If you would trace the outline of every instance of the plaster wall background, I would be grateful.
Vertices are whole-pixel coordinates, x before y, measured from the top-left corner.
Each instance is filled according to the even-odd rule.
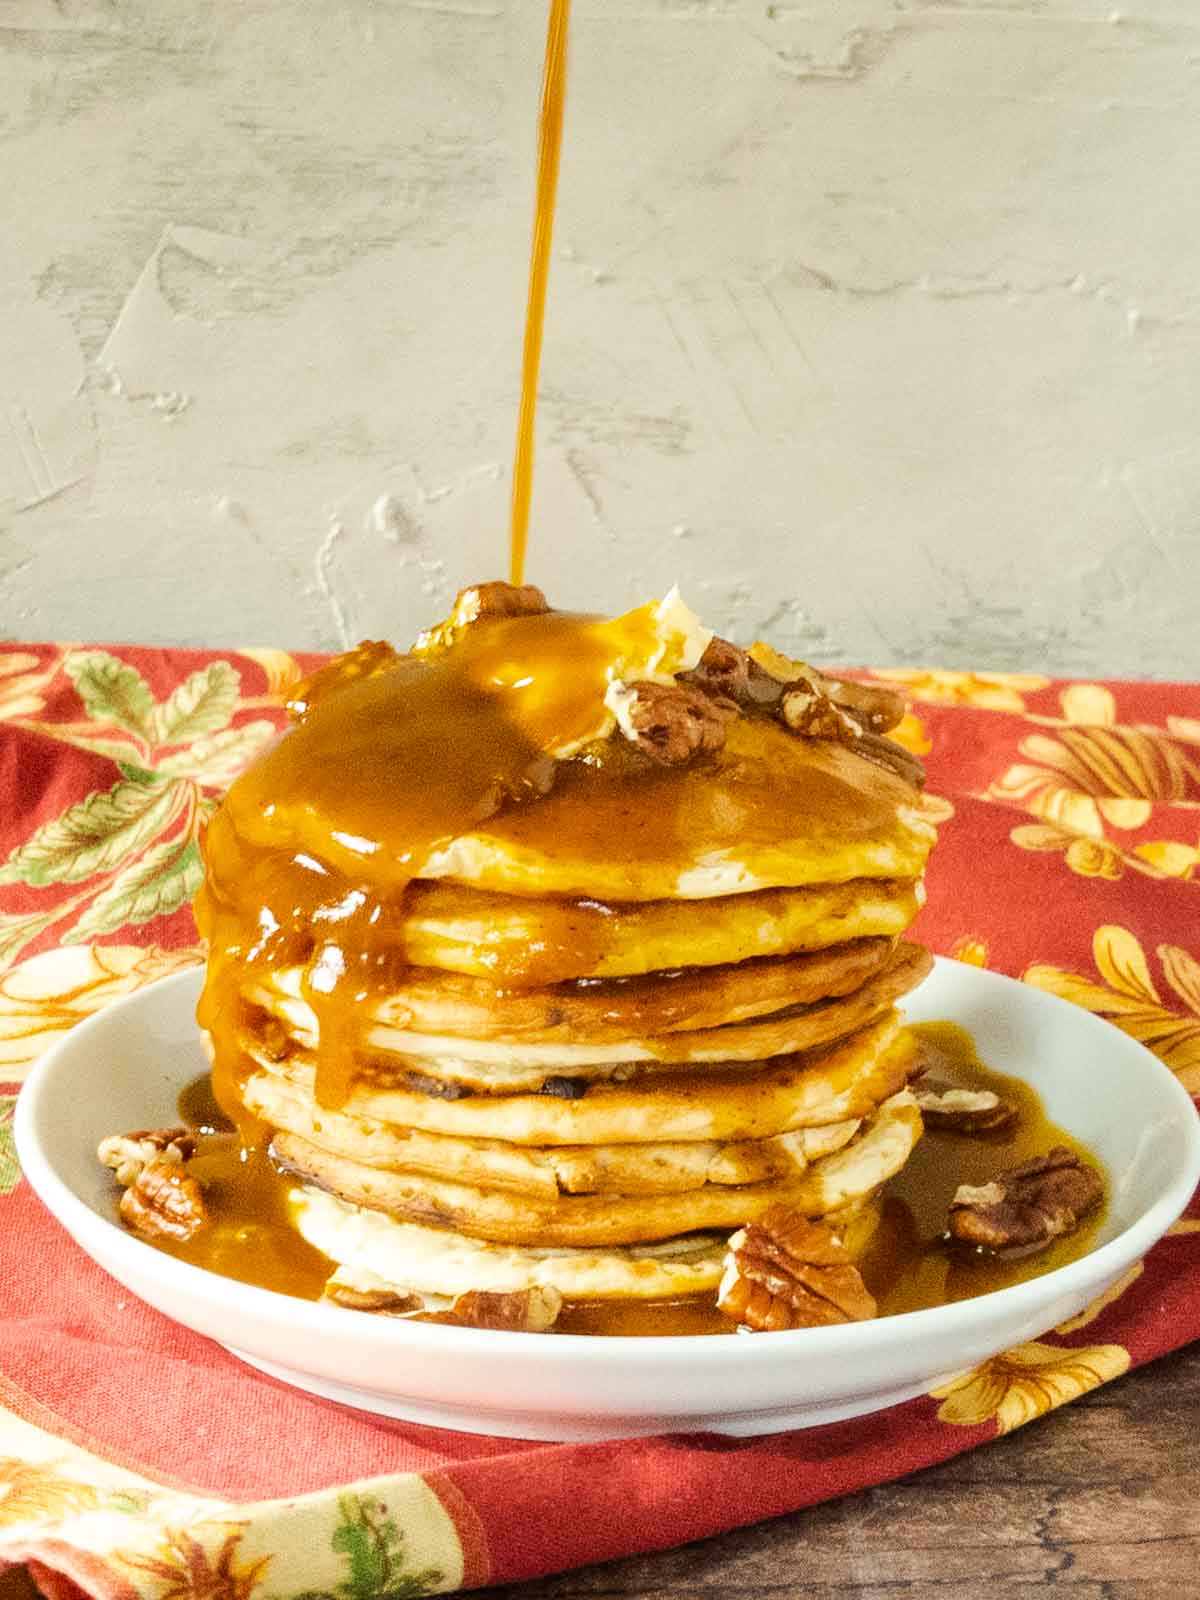
[[[711,624],[821,661],[1024,668],[1147,676],[1200,675],[1200,14],[1193,0],[1139,0],[1127,9],[1091,0],[575,0],[569,104],[544,362],[529,574],[561,605],[615,610],[679,581]],[[0,635],[333,649],[365,635],[407,639],[471,579],[503,574],[545,6],[531,0],[0,0]]]

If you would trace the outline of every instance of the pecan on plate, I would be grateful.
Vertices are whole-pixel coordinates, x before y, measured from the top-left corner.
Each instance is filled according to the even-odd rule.
[[[951,1239],[991,1252],[1014,1249],[1033,1250],[1074,1229],[1082,1217],[1101,1202],[1105,1191],[1099,1174],[1067,1148],[1059,1147],[1000,1174],[985,1186],[960,1185],[950,1205],[948,1226]]]
[[[323,1294],[325,1299],[348,1309],[360,1310],[382,1315],[400,1316],[420,1310],[425,1303],[420,1297],[400,1290],[381,1287],[371,1288],[359,1288],[347,1282],[340,1282],[335,1275],[327,1281]]]
[[[427,1320],[493,1330],[542,1333],[552,1329],[562,1309],[562,1295],[555,1287],[535,1287],[509,1292],[469,1291],[457,1297],[450,1310],[432,1315]]]
[[[771,1331],[845,1323],[873,1318],[878,1307],[836,1233],[781,1206],[770,1209],[758,1223],[749,1224],[730,1238],[717,1300],[718,1310],[752,1331]]]
[[[621,698],[620,723],[627,736],[636,747],[662,765],[681,765],[697,754],[715,752],[724,746],[727,722],[736,709],[731,703],[724,704],[684,684],[664,685],[640,680],[627,686]]]
[[[156,1162],[183,1165],[196,1151],[196,1136],[191,1130],[183,1126],[153,1130],[141,1130],[108,1136],[100,1142],[96,1152],[99,1162],[113,1170],[118,1183],[127,1188],[136,1182],[144,1168]]]
[[[208,1216],[200,1185],[196,1179],[187,1174],[183,1164],[177,1161],[157,1161],[144,1166],[133,1183],[122,1196],[119,1207],[120,1216],[127,1226],[148,1240],[168,1240],[179,1242],[189,1239],[207,1224]]]
[[[969,1134],[998,1131],[1010,1127],[1020,1114],[1014,1102],[1005,1100],[993,1091],[964,1088],[925,1072],[910,1084],[926,1126],[935,1130]]]

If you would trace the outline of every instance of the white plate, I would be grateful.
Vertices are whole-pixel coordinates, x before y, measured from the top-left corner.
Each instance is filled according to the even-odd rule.
[[[1147,1251],[1183,1210],[1200,1178],[1200,1122],[1185,1091],[1158,1059],[1107,1023],[1040,991],[972,967],[939,959],[933,974],[905,1003],[912,1020],[948,1018],[969,1029],[990,1066],[1024,1077],[1040,1093],[1049,1116],[1104,1161],[1112,1180],[1108,1214],[1096,1248],[1080,1261],[1005,1290],[938,1308],[846,1326],[731,1338],[635,1338],[513,1334],[399,1321],[298,1300],[224,1279],[155,1251],[117,1224],[111,1175],[94,1160],[95,1145],[107,1132],[174,1123],[178,1090],[205,1067],[193,1018],[202,975],[192,970],[151,985],[84,1022],[47,1052],[20,1095],[16,1116],[17,1148],[25,1174],[48,1208],[90,1256],[141,1299],[284,1381],[351,1405],[421,1423],[504,1436],[563,1440],[702,1430],[751,1435],[824,1423],[895,1404],[1074,1315]]]

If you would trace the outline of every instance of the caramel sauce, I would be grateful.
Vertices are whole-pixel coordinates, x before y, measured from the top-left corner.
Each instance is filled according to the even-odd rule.
[[[796,739],[764,716],[736,719],[718,756],[671,769],[657,765],[622,739],[591,742],[605,726],[604,695],[623,663],[678,658],[685,645],[647,605],[613,620],[562,613],[505,618],[466,628],[445,647],[406,657],[372,644],[331,665],[296,692],[298,723],[234,783],[203,837],[206,879],[196,903],[197,923],[211,953],[198,1018],[211,1035],[215,1097],[250,1149],[263,1144],[265,1131],[244,1111],[241,1090],[253,1067],[241,1048],[246,988],[256,976],[297,966],[318,1027],[316,1099],[328,1109],[345,1104],[353,1084],[363,1007],[393,989],[405,963],[402,928],[406,893],[437,852],[479,828],[510,852],[539,852],[555,863],[557,892],[565,896],[587,889],[569,877],[572,867],[585,878],[617,852],[626,878],[652,873],[674,880],[702,853],[754,848],[794,850],[794,840],[807,839],[818,859],[885,827],[911,795],[900,779],[836,746]],[[531,956],[523,986],[538,985],[538,962]],[[603,939],[604,918],[590,921],[590,938]]]
[[[882,1316],[938,1306],[1012,1286],[1076,1260],[1092,1247],[1104,1213],[1089,1215],[1076,1231],[1037,1253],[1008,1259],[949,1246],[942,1240],[950,1198],[961,1183],[984,1183],[1003,1169],[1061,1144],[1095,1165],[1095,1157],[1046,1117],[1038,1095],[1018,1078],[993,1072],[979,1060],[968,1033],[948,1021],[913,1025],[920,1055],[944,1077],[964,1087],[991,1089],[1020,1108],[1016,1125],[992,1134],[964,1135],[927,1130],[903,1170],[886,1185],[874,1211],[852,1226],[867,1237],[865,1247],[852,1235],[847,1241]],[[179,1101],[180,1119],[201,1130],[198,1152],[188,1168],[203,1183],[211,1224],[187,1242],[163,1246],[173,1255],[212,1272],[308,1300],[319,1300],[334,1264],[305,1242],[293,1224],[288,1196],[295,1182],[262,1152],[245,1152],[213,1097],[207,1075],[184,1089]],[[736,1330],[716,1309],[711,1295],[670,1300],[566,1304],[555,1331],[574,1334],[640,1336],[728,1334]]]
[[[574,749],[601,730],[608,678],[624,659],[647,660],[661,644],[654,606],[648,604],[612,621],[561,613],[501,619],[467,631],[448,648],[432,654],[373,660],[369,671],[356,671],[355,655],[316,676],[307,700],[301,689],[299,722],[233,784],[202,841],[207,877],[196,903],[197,923],[211,953],[198,1018],[212,1036],[214,1093],[251,1149],[264,1137],[242,1106],[240,1089],[251,1068],[240,1048],[241,988],[254,971],[303,964],[305,997],[318,1018],[317,1100],[329,1108],[346,1102],[355,1065],[355,1020],[364,999],[380,992],[403,954],[396,932],[404,891],[436,852],[498,813],[544,793],[555,773],[554,752]]]
[[[510,580],[515,586],[523,583],[532,485],[534,446],[534,422],[560,154],[564,106],[569,0],[551,0],[545,55],[538,139],[538,165],[536,198],[522,362],[522,380],[512,487],[510,530]]]

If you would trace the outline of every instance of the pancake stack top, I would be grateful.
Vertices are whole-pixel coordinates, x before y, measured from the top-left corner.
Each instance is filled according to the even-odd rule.
[[[296,1180],[296,1224],[336,1264],[326,1294],[361,1308],[435,1311],[476,1292],[538,1291],[549,1309],[706,1296],[711,1306],[729,1233],[779,1210],[845,1227],[907,1158],[921,1130],[907,1082],[913,1056],[893,1003],[928,970],[926,952],[899,939],[917,910],[933,829],[920,804],[920,764],[885,736],[904,709],[891,692],[830,680],[759,645],[748,654],[708,634],[674,594],[612,621],[551,611],[537,590],[494,583],[462,592],[451,617],[404,654],[370,643],[323,668],[294,694],[291,731],[233,786],[206,833],[207,880],[196,910],[209,955],[200,1019],[211,1045],[214,1093],[249,1145],[267,1149]]]

